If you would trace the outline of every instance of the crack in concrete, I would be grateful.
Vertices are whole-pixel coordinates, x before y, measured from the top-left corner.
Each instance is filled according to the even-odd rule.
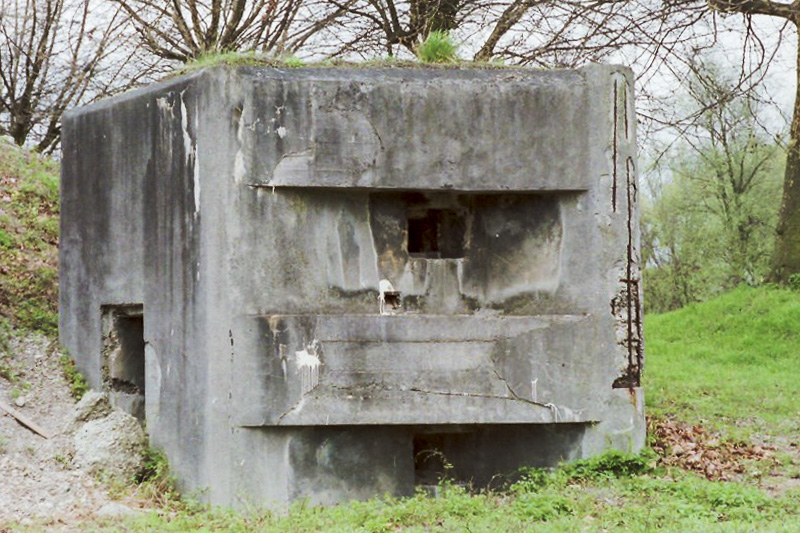
[[[497,395],[476,393],[444,391],[426,390],[414,387],[408,389],[409,391],[427,394],[461,397],[469,397],[491,399],[497,399],[511,401],[520,401],[524,403],[527,403],[541,407],[548,408],[548,404],[545,404],[518,397],[512,397]]]
[[[493,372],[498,379],[502,381],[512,398],[505,398],[512,399],[526,403],[543,407],[547,407],[553,404],[546,404],[532,400],[529,400],[523,397],[516,393],[505,378],[501,376],[497,369],[493,367]]]
[[[299,402],[295,404],[282,414],[281,414],[276,423],[276,425],[280,425],[280,424],[283,419],[294,411],[301,410],[305,402],[305,397],[302,397]]]

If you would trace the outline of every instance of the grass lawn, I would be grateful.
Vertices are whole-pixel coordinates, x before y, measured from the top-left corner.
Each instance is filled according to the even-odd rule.
[[[720,431],[726,438],[761,441],[772,444],[800,438],[800,293],[785,290],[741,287],[711,301],[695,305],[670,313],[646,317],[646,403],[649,414],[661,417],[671,415],[683,421]]]
[[[167,511],[155,512],[121,524],[115,521],[87,525],[86,531],[123,531],[134,532],[157,531],[354,531],[377,532],[402,531],[482,531],[486,532],[515,531],[569,532],[580,531],[800,531],[800,500],[790,492],[777,499],[755,487],[729,482],[710,482],[688,473],[650,468],[647,457],[628,457],[612,454],[599,461],[588,461],[553,472],[533,472],[503,493],[469,494],[459,487],[447,487],[437,499],[422,495],[401,500],[377,499],[328,508],[313,508],[295,505],[286,516],[257,513],[246,515],[220,511],[181,509],[171,514]],[[637,466],[624,475],[620,473],[620,464]]]

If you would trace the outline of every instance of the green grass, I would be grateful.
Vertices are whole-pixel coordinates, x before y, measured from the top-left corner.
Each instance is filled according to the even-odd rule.
[[[749,440],[753,438],[772,440],[800,433],[800,296],[799,292],[783,289],[741,287],[713,300],[661,315],[647,316],[645,320],[646,344],[646,402],[650,415],[665,416],[670,415],[689,423],[698,423],[720,432],[727,438]]]
[[[0,140],[0,322],[18,329],[37,330],[52,336],[57,332],[57,305],[58,295],[57,270],[59,166],[54,160],[16,147]],[[0,327],[0,336],[7,327]]]
[[[440,497],[432,498],[421,493],[406,499],[381,498],[324,508],[295,504],[286,515],[263,512],[239,513],[188,506],[175,510],[154,511],[124,522],[124,530],[129,532],[162,531],[258,531],[332,532],[519,531],[568,532],[585,530],[594,531],[790,531],[800,527],[800,494],[790,492],[776,499],[754,487],[733,483],[710,482],[680,471],[653,468],[648,455],[632,456],[612,453],[604,457],[580,462],[555,471],[529,470],[523,478],[506,491],[472,494],[459,487],[443,483]],[[120,530],[120,523],[112,520],[86,524],[84,530],[103,532]]]
[[[89,391],[89,385],[84,376],[78,371],[72,358],[65,354],[60,356],[59,360],[61,364],[64,378],[70,387],[71,393],[77,402],[79,400]]]

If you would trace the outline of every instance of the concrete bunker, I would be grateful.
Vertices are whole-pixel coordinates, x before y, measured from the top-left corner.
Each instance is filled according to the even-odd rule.
[[[637,197],[631,72],[619,66],[592,66],[577,70],[275,69],[246,67],[209,69],[67,113],[63,127],[60,336],[93,386],[109,390],[116,402],[145,419],[153,445],[163,449],[182,485],[216,504],[281,506],[299,498],[322,504],[389,493],[402,496],[441,477],[445,458],[456,481],[486,484],[521,467],[590,456],[610,447],[633,452],[644,444]]]

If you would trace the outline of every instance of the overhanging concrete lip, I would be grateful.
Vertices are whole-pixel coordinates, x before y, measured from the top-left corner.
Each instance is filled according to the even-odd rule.
[[[471,424],[507,424],[600,423],[595,414],[584,414],[585,409],[574,409],[568,406],[540,403],[519,398],[434,390],[374,388],[361,391],[337,389],[321,385],[284,413],[266,413],[263,417],[243,416],[235,417],[235,426],[244,427],[363,425]]]
[[[516,336],[529,331],[543,329],[559,324],[572,324],[589,320],[592,314],[571,314],[522,316],[492,315],[487,316],[465,315],[441,315],[419,314],[377,315],[343,314],[329,315],[288,314],[252,315],[252,318],[264,320],[270,323],[289,322],[310,318],[314,320],[315,340],[325,343],[334,342],[467,342],[491,342]]]
[[[551,69],[547,70],[523,68],[472,68],[468,66],[455,68],[439,68],[422,65],[415,67],[366,66],[355,64],[337,66],[289,68],[262,66],[217,65],[175,77],[170,77],[147,86],[135,89],[92,103],[65,111],[62,119],[69,121],[82,114],[113,108],[121,102],[139,100],[150,95],[159,95],[173,89],[181,89],[188,84],[201,82],[207,75],[235,73],[262,80],[284,80],[355,81],[384,78],[388,80],[462,80],[466,81],[480,79],[505,83],[512,81],[541,82],[542,80],[577,81],[583,74],[596,70],[612,72],[631,73],[631,68],[618,64],[591,64],[575,69]]]
[[[555,183],[528,183],[496,184],[488,183],[483,186],[474,186],[466,187],[461,185],[449,184],[438,186],[431,185],[431,180],[410,178],[401,186],[390,184],[385,184],[378,181],[369,183],[360,182],[356,180],[343,180],[336,183],[320,183],[318,179],[302,174],[296,174],[271,180],[261,183],[248,183],[247,186],[254,189],[283,190],[297,190],[302,191],[303,189],[328,190],[356,189],[368,191],[423,192],[449,192],[460,193],[503,194],[509,192],[520,194],[536,194],[585,193],[591,189],[587,188],[568,188],[560,187]]]
[[[238,405],[233,421],[239,426],[273,426],[474,423],[533,423],[592,422],[598,419],[597,406],[603,403],[597,389],[587,390],[568,401],[562,394],[555,394],[549,389],[567,387],[551,377],[591,373],[592,361],[577,367],[553,358],[547,339],[563,338],[565,328],[592,329],[594,314],[579,314],[526,316],[417,315],[247,315],[242,318],[269,326],[269,333],[261,337],[258,357],[242,364],[239,380],[248,384],[236,394]],[[530,391],[521,389],[518,374],[508,350],[529,350],[540,355],[536,366],[549,383],[532,376],[541,386]],[[303,374],[309,386],[279,400],[271,392],[280,390]],[[303,349],[313,350],[315,362],[312,380],[300,358],[309,356]]]

